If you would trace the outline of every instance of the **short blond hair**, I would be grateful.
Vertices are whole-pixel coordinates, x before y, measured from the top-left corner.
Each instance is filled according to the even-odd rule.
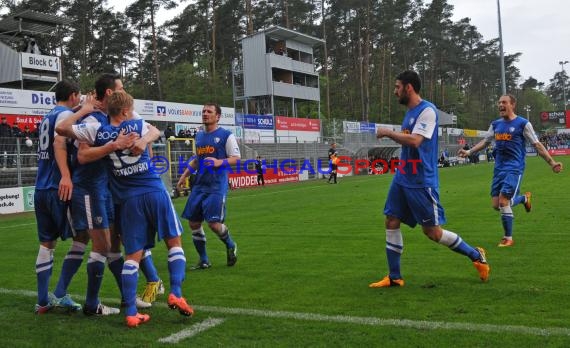
[[[120,115],[121,111],[125,108],[130,108],[134,103],[133,97],[125,91],[115,91],[109,97],[107,105],[108,109],[108,113],[111,117]]]

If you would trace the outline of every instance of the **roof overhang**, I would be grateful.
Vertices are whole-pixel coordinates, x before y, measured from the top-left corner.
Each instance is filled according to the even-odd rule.
[[[312,47],[324,44],[325,42],[324,40],[308,35],[292,30],[288,29],[278,26],[273,26],[258,32],[255,35],[262,33],[271,38],[282,40],[292,40],[303,43]]]

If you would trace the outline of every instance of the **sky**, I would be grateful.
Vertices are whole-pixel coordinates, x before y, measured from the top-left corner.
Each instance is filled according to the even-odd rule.
[[[547,84],[557,71],[561,71],[560,61],[570,61],[570,22],[568,18],[570,11],[570,0],[500,0],[504,50],[505,54],[523,53],[516,65],[519,69],[522,77],[521,83],[530,76],[534,77],[540,82]],[[471,23],[476,26],[486,40],[498,37],[497,0],[448,0],[448,3],[454,6],[454,21],[467,17],[471,18]],[[563,66],[568,74],[570,70],[570,63]]]
[[[555,73],[561,70],[560,61],[570,61],[570,22],[568,18],[570,11],[570,0],[500,0],[504,50],[505,54],[523,53],[516,65],[519,69],[521,74],[521,83],[531,76],[535,78],[540,82],[548,83]],[[497,0],[448,0],[448,3],[454,6],[452,20],[456,22],[462,18],[467,17],[471,18],[471,23],[476,26],[486,41],[498,37]],[[180,13],[188,2],[184,2],[177,8],[169,11],[161,10],[157,17],[159,23]],[[109,4],[118,10],[123,9],[134,0],[109,0]],[[570,63],[563,67],[570,72]],[[425,0],[427,4],[431,0]]]
[[[516,65],[520,69],[521,77],[521,83],[531,76],[547,85],[556,72],[561,71],[560,61],[570,61],[570,22],[568,18],[570,11],[570,0],[501,0],[501,11],[504,49],[505,54],[523,53]],[[498,37],[497,0],[448,0],[448,3],[454,6],[452,20],[457,21],[465,17],[471,18],[471,23],[476,26],[485,40]],[[175,9],[169,11],[160,10],[156,20],[160,23],[175,16],[185,8],[189,2],[185,1]],[[115,10],[122,11],[135,0],[108,0],[108,4],[113,6]],[[564,66],[566,71],[570,73],[570,63]],[[427,4],[431,0],[424,0]]]

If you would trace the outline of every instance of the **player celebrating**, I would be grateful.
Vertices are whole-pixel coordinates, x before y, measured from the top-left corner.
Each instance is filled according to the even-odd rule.
[[[73,206],[73,220],[76,230],[87,230],[93,241],[93,245],[88,265],[88,287],[86,303],[83,311],[89,315],[115,314],[119,311],[106,306],[100,307],[98,295],[106,260],[122,294],[122,271],[124,260],[121,251],[119,228],[113,228],[114,208],[112,198],[108,188],[108,177],[105,163],[101,159],[110,152],[103,147],[91,147],[83,142],[76,145],[78,163],[74,172],[74,182],[77,188],[74,193]],[[114,91],[120,91],[124,90],[120,76],[116,74],[106,73],[98,77],[95,83],[96,98],[99,102],[99,108],[80,120],[81,124],[94,122],[103,125],[108,124],[107,107],[108,99]],[[157,293],[163,292],[162,282],[159,278],[151,256],[151,252],[147,249],[140,264],[140,268],[147,279],[147,284],[141,298],[137,298],[137,308],[149,308],[155,300]]]
[[[72,231],[68,221],[68,209],[73,189],[67,155],[65,138],[54,131],[56,124],[73,114],[72,108],[79,104],[80,98],[80,90],[77,84],[63,79],[55,85],[55,94],[57,105],[43,118],[39,128],[38,167],[34,198],[38,235],[40,242],[40,246],[36,262],[36,268],[38,292],[38,302],[35,307],[35,312],[39,314],[45,313],[55,306],[62,307],[75,311],[81,310],[81,306],[72,300],[66,293],[68,285],[81,264],[87,240],[86,236],[73,235],[73,243],[63,262],[61,274],[53,298],[48,293],[49,281],[52,273],[53,261],[53,255],[57,240],[60,236],[63,240],[72,235]]]
[[[448,247],[452,250],[470,258],[478,272],[480,279],[484,282],[488,280],[489,266],[486,261],[485,252],[482,248],[473,248],[465,242],[455,233],[441,228],[446,221],[443,208],[439,201],[439,181],[437,168],[438,154],[438,121],[437,108],[431,103],[420,98],[421,81],[417,73],[412,71],[404,71],[398,75],[394,92],[400,103],[408,108],[403,121],[401,133],[385,128],[378,128],[377,138],[388,137],[402,145],[401,159],[405,165],[397,170],[391,185],[385,205],[386,251],[389,269],[389,275],[369,286],[373,288],[405,285],[400,272],[400,260],[403,249],[403,242],[400,226],[401,222],[413,227],[420,224],[425,235],[432,240]]]
[[[494,140],[495,144],[495,161],[493,178],[491,186],[492,207],[500,212],[504,235],[498,246],[503,247],[511,247],[514,243],[512,236],[514,215],[512,207],[523,202],[527,212],[531,212],[531,192],[526,192],[524,196],[519,194],[520,187],[525,167],[525,140],[534,146],[541,157],[545,160],[555,173],[559,173],[562,169],[562,163],[555,161],[537,138],[530,122],[524,118],[515,114],[516,100],[513,95],[502,95],[498,103],[500,118],[492,122],[489,128],[487,136],[469,150],[459,150],[459,157],[467,157],[485,148]]]
[[[154,247],[156,232],[159,240],[164,239],[168,250],[168,267],[170,275],[170,294],[168,298],[168,304],[170,308],[179,310],[182,315],[189,316],[193,315],[193,310],[182,296],[181,286],[184,279],[186,261],[182,247],[180,236],[183,230],[167,192],[158,174],[150,170],[147,145],[161,136],[159,130],[140,119],[133,119],[133,98],[123,91],[116,91],[109,97],[108,112],[111,124],[103,125],[93,123],[74,126],[75,116],[61,123],[56,129],[66,135],[99,147],[104,147],[114,143],[121,134],[135,133],[140,137],[130,150],[110,152],[106,158],[107,168],[111,168],[110,186],[114,201],[118,206],[116,220],[120,227],[122,240],[126,255],[122,273],[123,297],[126,304],[126,326],[135,327],[150,320],[150,315],[137,313],[136,305],[136,292],[139,264],[145,248]],[[134,226],[133,221],[137,222]]]
[[[218,126],[221,114],[221,107],[216,104],[204,104],[202,112],[202,118],[204,126],[204,130],[199,131],[196,136],[197,159],[192,160],[178,181],[177,186],[179,190],[183,189],[186,179],[190,175],[191,171],[196,173],[191,193],[186,204],[182,217],[188,219],[194,244],[200,258],[194,269],[205,269],[211,267],[206,250],[206,238],[201,221],[206,220],[211,230],[216,233],[221,241],[227,246],[227,266],[233,266],[237,261],[237,250],[236,243],[232,240],[228,227],[224,224],[225,212],[225,204],[228,187],[228,166],[235,165],[240,157],[239,148],[234,135],[229,131]]]

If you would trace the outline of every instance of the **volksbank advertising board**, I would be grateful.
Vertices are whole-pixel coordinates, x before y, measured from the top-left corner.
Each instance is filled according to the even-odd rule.
[[[0,114],[42,116],[48,113],[56,104],[55,93],[51,92],[12,89],[0,88]],[[134,99],[135,110],[144,119],[150,121],[162,121],[186,123],[202,124],[201,112],[204,105],[165,102]],[[220,120],[220,125],[234,125],[235,121],[234,108],[222,107],[222,114]]]
[[[260,115],[246,114],[236,113],[235,118],[236,119],[235,124],[241,126],[245,129],[253,129],[270,130],[274,129],[274,119],[272,115]]]

